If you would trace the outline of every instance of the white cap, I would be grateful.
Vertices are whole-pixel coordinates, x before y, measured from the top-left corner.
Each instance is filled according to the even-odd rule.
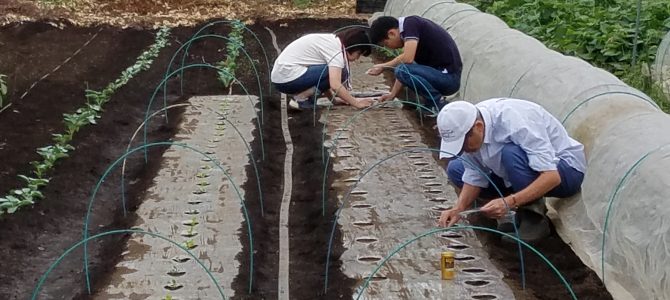
[[[466,135],[473,126],[477,118],[478,112],[477,108],[471,103],[464,101],[454,101],[443,107],[439,113],[437,119],[437,125],[441,138],[440,158],[450,158],[459,154],[462,149]]]

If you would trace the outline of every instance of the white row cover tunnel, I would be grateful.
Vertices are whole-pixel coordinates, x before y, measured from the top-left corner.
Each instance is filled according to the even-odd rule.
[[[428,18],[446,28],[458,45],[463,61],[463,70],[460,95],[462,99],[475,103],[494,97],[511,97],[533,101],[543,106],[564,124],[571,136],[585,145],[589,167],[580,194],[569,199],[549,199],[550,215],[561,237],[570,245],[585,264],[598,273],[615,299],[670,299],[670,201],[667,196],[670,185],[670,118],[645,94],[629,86],[610,73],[592,66],[580,59],[563,55],[547,48],[537,40],[509,27],[496,16],[480,12],[473,6],[452,1],[424,0],[388,0],[383,15],[399,16],[418,15]]]
[[[658,47],[655,60],[653,67],[653,71],[654,79],[661,87],[666,95],[670,96],[670,30],[665,36]]]

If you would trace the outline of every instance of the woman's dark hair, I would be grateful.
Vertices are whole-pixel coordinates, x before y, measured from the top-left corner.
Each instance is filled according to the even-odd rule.
[[[349,28],[351,29],[346,29],[339,32],[335,35],[341,40],[348,53],[353,53],[360,50],[362,56],[368,56],[371,52],[370,40],[368,36],[366,28]]]
[[[399,28],[399,21],[395,17],[387,16],[382,16],[373,21],[369,31],[370,38],[370,42],[374,44],[378,44],[387,38],[388,31],[392,29]]]

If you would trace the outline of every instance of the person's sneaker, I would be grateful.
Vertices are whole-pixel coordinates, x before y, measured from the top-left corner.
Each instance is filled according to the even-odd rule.
[[[417,107],[416,109],[425,116],[427,117],[436,118],[439,112],[435,107],[427,107],[427,109],[422,107]]]
[[[288,106],[289,108],[296,111],[300,111],[301,110],[299,105],[297,101],[292,98],[290,100],[289,98]]]
[[[520,208],[517,212],[517,217],[519,225],[518,228],[518,238],[527,243],[535,243],[549,236],[551,232],[549,221],[547,217],[532,210]],[[502,241],[512,243],[516,243],[516,240],[505,236],[503,236]],[[512,235],[516,234],[512,227],[512,232],[506,232]]]
[[[311,97],[304,101],[298,101],[299,107],[303,110],[314,109],[315,106],[314,99],[315,98]]]
[[[310,97],[309,99],[302,101],[298,101],[294,98],[290,98],[288,105],[291,109],[298,111],[312,109],[314,109],[314,105],[313,98]]]

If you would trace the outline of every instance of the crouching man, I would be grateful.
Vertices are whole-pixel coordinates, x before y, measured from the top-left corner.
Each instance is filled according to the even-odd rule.
[[[437,124],[441,137],[441,158],[451,158],[462,153],[461,157],[451,160],[447,167],[448,179],[461,190],[456,205],[451,209],[442,212],[439,222],[440,226],[451,226],[461,218],[460,213],[470,208],[477,197],[493,199],[481,207],[481,212],[487,217],[499,219],[508,214],[508,209],[515,210],[520,239],[529,242],[536,242],[550,234],[549,222],[545,214],[544,196],[563,198],[572,196],[579,192],[586,168],[586,162],[583,145],[571,138],[560,122],[542,107],[532,102],[515,99],[500,98],[483,101],[475,105],[464,101],[456,101],[445,106],[438,115]],[[512,223],[499,223],[498,229],[505,232],[513,232]],[[503,199],[486,177],[489,177],[503,194]]]

